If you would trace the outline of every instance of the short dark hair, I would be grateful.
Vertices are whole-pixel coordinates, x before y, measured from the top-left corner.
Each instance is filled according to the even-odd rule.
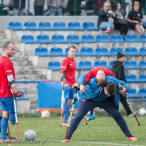
[[[77,48],[73,45],[71,46],[70,46],[68,51],[72,48],[76,49]]]
[[[13,43],[11,44],[15,45],[13,42],[9,41],[8,41],[4,43],[3,50],[6,48],[8,48],[9,44]]]
[[[107,91],[110,95],[110,96],[115,94],[116,90],[116,87],[114,83],[107,83],[106,86],[105,86]]]
[[[97,83],[97,85],[101,87],[105,87],[107,84],[106,80],[98,80]]]

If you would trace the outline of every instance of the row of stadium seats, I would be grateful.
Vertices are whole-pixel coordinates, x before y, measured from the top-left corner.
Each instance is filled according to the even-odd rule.
[[[68,35],[66,39],[66,41],[63,35],[54,35],[53,34],[52,39],[51,41],[48,35],[38,35],[37,38],[36,42],[33,35],[22,35],[21,40],[22,43],[95,43],[99,42],[106,43],[114,43],[118,42],[116,43],[132,42],[136,43],[137,42],[146,42],[146,34],[140,35],[139,39],[139,41],[137,35],[133,34],[128,34],[125,36],[125,40],[123,40],[123,36],[119,34],[115,34],[111,35],[111,41],[109,41],[109,36],[107,35],[98,35],[96,36],[96,40],[94,40],[94,36],[93,35],[89,35],[85,34],[87,35],[82,35],[81,40],[80,40],[78,35]]]
[[[146,47],[144,47],[140,48],[139,53],[138,52],[137,48],[133,47],[131,47],[125,48],[125,53],[122,48],[120,48],[114,47],[110,49],[110,53],[108,53],[108,49],[106,48],[97,48],[96,47],[95,52],[94,54],[93,48],[85,47],[84,47],[80,49],[80,54],[77,48],[77,51],[76,56],[110,56],[117,55],[118,52],[124,53],[126,57],[127,56],[135,56],[146,55]],[[64,55],[63,50],[62,48],[54,47],[50,49],[50,55],[48,52],[47,48],[40,48],[40,47],[35,49],[35,56],[68,56],[68,49],[70,48],[66,48],[65,50],[65,54]]]
[[[137,66],[137,62],[135,61],[130,60],[126,60],[124,64],[124,68],[127,69],[146,69],[146,60],[143,60],[139,62],[139,67]],[[93,68],[92,65],[93,64],[89,61],[80,61],[78,66],[77,69],[78,70],[89,70]],[[110,69],[111,69],[114,61],[110,61],[109,66],[108,66],[106,61],[95,61],[94,63],[94,67],[100,67],[98,66],[103,67]],[[60,70],[61,64],[60,62],[56,61],[52,61],[48,63],[48,70]]]
[[[136,90],[137,89],[129,89],[127,97],[130,98],[142,98],[140,97],[146,98],[146,88],[140,88],[138,94]]]
[[[51,23],[47,22],[40,22],[37,28],[37,24],[34,22],[25,22],[22,28],[22,24],[19,22],[10,22],[9,25],[9,30],[99,30],[101,29],[97,28],[93,22],[85,22],[84,21],[83,26],[82,28],[79,22],[70,22],[68,23],[68,27],[65,26],[67,25],[63,22],[56,22],[52,25],[54,26],[52,28]],[[146,21],[142,24],[146,25]]]

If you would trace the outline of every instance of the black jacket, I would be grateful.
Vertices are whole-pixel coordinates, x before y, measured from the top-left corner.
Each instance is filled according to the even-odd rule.
[[[127,82],[125,78],[124,67],[122,62],[118,61],[115,61],[113,62],[112,71],[117,79],[122,80],[126,82]]]
[[[102,22],[108,22],[108,17],[107,16],[108,12],[106,12],[102,9],[104,8],[101,8],[98,13],[98,17],[99,15],[98,20],[98,28]]]

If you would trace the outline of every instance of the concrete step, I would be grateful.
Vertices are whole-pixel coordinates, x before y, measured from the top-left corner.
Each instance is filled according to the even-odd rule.
[[[31,104],[30,107],[30,109],[37,109],[37,104]]]
[[[28,57],[26,56],[20,57],[22,56],[16,56],[18,57],[14,56],[15,57],[11,58],[12,62],[16,61],[20,61],[25,60],[23,61],[28,61]]]
[[[15,66],[27,66],[32,64],[27,60],[21,60],[19,61],[14,61],[13,64]]]
[[[37,113],[38,112],[36,108],[35,109],[31,109],[30,107],[30,113]]]
[[[36,75],[32,75],[34,74],[29,75],[25,74],[26,75],[18,75],[16,76],[16,80],[41,80],[45,78],[44,76]]]

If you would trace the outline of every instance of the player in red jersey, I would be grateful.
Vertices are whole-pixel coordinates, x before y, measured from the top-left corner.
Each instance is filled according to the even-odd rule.
[[[13,57],[15,53],[15,44],[12,42],[5,42],[3,49],[3,55],[4,56],[0,57],[0,100],[1,108],[3,113],[1,121],[1,141],[5,143],[10,142],[12,142],[8,139],[7,138],[7,133],[8,121],[10,117],[11,124],[14,125],[15,123],[15,117],[14,106],[13,95],[11,92],[9,85],[13,88],[12,89],[17,96],[17,97],[21,97],[23,95],[17,90],[15,82],[15,73],[13,65],[10,59],[10,57]]]
[[[74,59],[76,55],[76,47],[74,46],[72,46],[70,47],[68,52],[69,56],[67,57],[62,61],[60,73],[61,73],[61,79],[63,86],[64,90],[64,94],[63,111],[64,114],[62,126],[67,126],[67,119],[69,115],[69,108],[72,102],[72,100],[74,97],[74,90],[72,88],[73,84],[77,83],[76,82],[75,75],[76,68],[75,59]]]
[[[87,83],[89,82],[91,78],[95,77],[97,81],[101,80],[105,80],[105,76],[108,75],[115,77],[115,76],[112,71],[106,68],[102,67],[96,67],[94,68],[88,72],[88,73],[85,77],[85,84],[89,84]],[[89,111],[91,112],[90,113],[88,117],[87,116],[87,120],[91,120],[95,119],[95,117],[93,109]],[[81,92],[85,92],[86,90],[86,89],[84,85],[80,85],[80,90]]]

